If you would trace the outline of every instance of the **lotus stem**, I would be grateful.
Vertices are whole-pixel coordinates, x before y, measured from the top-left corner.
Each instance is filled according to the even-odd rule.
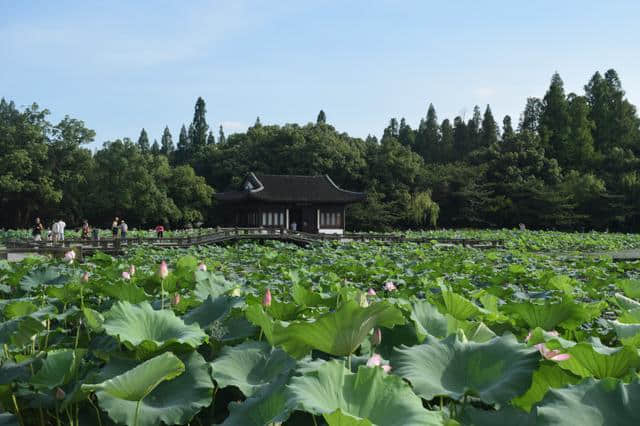
[[[351,354],[349,354],[347,360],[349,372],[351,372]]]
[[[79,341],[79,337],[81,325],[81,323],[80,322],[77,326],[75,340],[74,351],[77,350],[78,345]]]
[[[17,400],[12,390],[11,392],[11,396],[16,412],[17,418],[18,416],[19,424],[22,426],[24,426],[24,421],[21,414],[17,401]]]
[[[138,426],[139,406],[140,407],[141,400],[138,400],[136,405],[136,409],[135,413],[133,426]]]
[[[91,398],[91,395],[89,395],[88,400],[91,405],[92,405],[96,412],[96,414],[98,421],[99,426],[102,426],[101,417],[99,409],[97,407],[93,402]]]
[[[164,279],[161,279],[161,310],[164,310],[164,284],[163,286]]]
[[[316,423],[315,415],[312,414],[312,418],[313,420],[314,426],[317,426],[317,421]]]

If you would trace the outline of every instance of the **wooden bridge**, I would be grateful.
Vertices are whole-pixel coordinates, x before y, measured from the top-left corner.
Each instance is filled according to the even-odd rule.
[[[444,246],[461,245],[466,247],[485,248],[496,248],[503,247],[504,241],[499,239],[493,240],[448,238],[410,237],[392,234],[352,233],[340,235],[303,233],[274,228],[220,228],[215,230],[177,237],[153,238],[136,237],[123,239],[118,238],[90,239],[69,238],[59,242],[43,241],[36,241],[24,239],[12,239],[5,242],[6,250],[0,253],[0,257],[6,258],[9,253],[23,253],[50,254],[61,256],[72,248],[81,255],[94,253],[98,251],[110,254],[122,254],[125,250],[137,247],[146,246],[157,248],[185,248],[204,245],[223,244],[239,241],[258,241],[273,240],[296,244],[305,247],[318,243],[335,241],[344,243],[357,241],[364,242],[397,243],[411,242],[416,243],[434,243]]]

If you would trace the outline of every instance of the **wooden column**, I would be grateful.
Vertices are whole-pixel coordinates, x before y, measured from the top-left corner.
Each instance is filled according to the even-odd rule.
[[[287,207],[285,210],[285,229],[289,230],[289,210]]]

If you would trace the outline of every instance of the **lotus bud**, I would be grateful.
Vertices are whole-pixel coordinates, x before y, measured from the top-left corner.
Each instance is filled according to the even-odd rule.
[[[380,344],[382,339],[381,330],[380,328],[376,328],[372,336],[371,341],[372,345],[378,345]]]
[[[207,271],[207,267],[206,264],[202,263],[200,263],[198,267],[198,270],[203,271]]]
[[[387,364],[385,365],[381,365],[381,367],[385,373],[389,373],[391,370],[391,366]]]
[[[64,257],[65,261],[67,261],[70,263],[72,263],[76,256],[75,252],[73,250],[69,250],[71,251],[66,252]]]
[[[129,269],[129,273],[132,277],[135,274],[136,270],[135,265],[131,264]]]
[[[64,399],[66,395],[65,391],[59,387],[57,387],[55,393],[55,398],[60,401]]]
[[[373,288],[369,288],[367,292],[367,295],[370,296],[375,296],[376,294],[375,290]]]
[[[89,281],[89,276],[90,276],[89,272],[84,272],[84,274],[82,276],[82,281],[86,283]]]
[[[384,284],[384,290],[389,291],[395,291],[397,288],[393,282],[391,281],[389,281]]]
[[[174,306],[178,305],[180,303],[181,297],[179,293],[175,293],[173,297],[172,296],[171,304]]]
[[[263,299],[262,304],[264,307],[268,307],[271,305],[272,299],[271,293],[269,288],[267,288],[264,295]]]
[[[234,288],[232,292],[231,291],[231,296],[234,297],[240,297],[242,293],[240,289],[240,288],[235,287],[237,288]]]
[[[130,272],[124,271],[122,273],[122,278],[126,280],[130,280],[131,278],[130,274],[128,273]]]
[[[359,302],[360,307],[365,308],[369,306],[369,301],[368,303],[367,297],[365,293],[361,293],[360,295]]]
[[[368,360],[366,364],[368,366],[366,367],[371,367],[380,366],[382,362],[382,357],[378,354],[373,354]]]
[[[159,274],[162,279],[165,279],[168,275],[169,272],[168,269],[166,262],[163,260],[161,263],[159,270]]]

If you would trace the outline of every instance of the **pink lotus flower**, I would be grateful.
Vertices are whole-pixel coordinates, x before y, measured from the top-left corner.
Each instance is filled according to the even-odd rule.
[[[393,282],[391,281],[389,281],[384,284],[384,290],[389,291],[395,291],[397,288]]]
[[[159,270],[159,274],[161,278],[161,279],[165,279],[168,275],[169,271],[168,272],[168,267],[165,261],[163,260],[161,263]]]
[[[376,328],[374,331],[374,332],[371,339],[371,344],[374,345],[378,345],[380,344],[382,339],[381,330],[380,328]]]
[[[86,283],[87,282],[89,281],[89,276],[90,276],[89,272],[84,272],[84,274],[82,276],[82,281]]]
[[[367,295],[370,296],[375,296],[376,294],[375,290],[373,288],[369,288],[367,292]]]
[[[122,278],[126,280],[130,280],[131,279],[131,275],[127,271],[123,271],[122,274]]]
[[[264,295],[262,303],[263,306],[268,307],[270,306],[272,302],[272,298],[271,293],[269,288],[267,288]]]
[[[75,258],[76,258],[76,254],[75,251],[71,250],[67,252],[66,251],[64,258],[64,259],[70,263],[72,263]]]
[[[382,368],[385,373],[387,373],[391,370],[391,366],[387,364],[382,364],[383,359],[382,358],[379,354],[373,354],[366,363],[367,367],[374,367],[378,366]]]
[[[131,264],[129,269],[129,273],[132,277],[135,274],[136,270],[135,265]]]
[[[66,395],[65,391],[59,387],[57,387],[55,393],[55,398],[60,401],[64,399]]]
[[[558,350],[552,350],[548,349],[544,343],[534,345],[539,351],[544,358],[554,361],[563,361],[568,359],[571,357],[570,354],[562,353]]]
[[[198,267],[199,270],[202,271],[207,271],[207,267],[206,264],[202,263],[200,263]]]
[[[181,297],[179,293],[175,293],[173,297],[172,296],[171,304],[174,306],[178,305],[180,303]]]

